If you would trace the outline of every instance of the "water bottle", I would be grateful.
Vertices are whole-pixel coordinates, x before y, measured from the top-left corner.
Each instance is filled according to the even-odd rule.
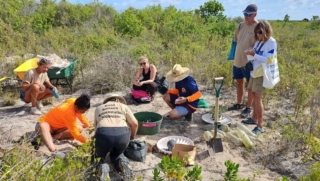
[[[54,87],[51,87],[50,89],[53,95],[57,98],[59,98],[59,94],[56,92]]]

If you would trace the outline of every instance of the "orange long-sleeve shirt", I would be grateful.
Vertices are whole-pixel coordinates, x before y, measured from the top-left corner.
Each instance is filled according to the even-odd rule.
[[[66,128],[67,127],[73,137],[83,143],[87,142],[87,140],[79,131],[77,127],[77,121],[76,119],[77,117],[84,126],[85,127],[89,127],[90,125],[86,118],[84,114],[78,113],[75,112],[75,102],[76,98],[69,98],[64,102],[60,105],[57,106],[41,117],[38,121],[39,123],[44,122],[46,122],[55,130],[62,128]]]

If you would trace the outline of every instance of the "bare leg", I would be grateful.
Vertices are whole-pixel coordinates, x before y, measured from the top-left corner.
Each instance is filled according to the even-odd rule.
[[[42,100],[46,98],[51,97],[53,96],[52,92],[48,89],[47,89],[44,91],[39,93],[37,99],[38,100]]]
[[[163,95],[163,99],[171,109],[174,109],[175,107],[172,103],[171,105],[170,98],[170,94],[166,93]]]
[[[31,102],[32,106],[32,107],[36,107],[36,102],[38,99],[38,97],[40,86],[36,84],[31,84],[29,88],[27,89],[25,94],[24,101],[28,103],[29,102]]]
[[[262,122],[264,110],[264,107],[262,101],[262,94],[260,93],[254,93],[255,97],[254,95],[254,103],[256,115],[257,126],[260,128],[262,128]]]
[[[246,106],[247,108],[251,108],[252,107],[253,99],[253,94],[251,89],[248,89],[248,101]]]
[[[253,108],[253,114],[252,119],[256,122],[254,123],[258,124],[258,110],[257,106],[258,106],[256,103],[257,98],[256,97],[256,93],[254,92],[252,92],[254,101]]]
[[[177,119],[181,118],[179,115],[177,110],[175,109],[174,109],[170,111],[169,114],[170,119]]]
[[[46,122],[41,122],[43,123],[39,123],[39,124],[36,128],[36,132],[40,133],[41,140],[42,140],[44,144],[48,147],[49,151],[53,152],[56,151],[56,148],[53,142],[53,140],[51,134],[51,133],[53,130],[50,125]]]
[[[237,79],[237,102],[238,104],[242,104],[242,101],[244,93],[244,80],[242,79]]]
[[[57,130],[53,133],[56,133],[52,136],[53,138],[58,140],[67,139],[73,138],[73,137],[70,132],[67,128],[64,128]],[[78,129],[80,133],[83,131],[83,127],[78,125]]]

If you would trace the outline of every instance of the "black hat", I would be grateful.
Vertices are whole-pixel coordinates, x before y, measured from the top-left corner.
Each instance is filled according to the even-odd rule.
[[[243,12],[244,13],[253,13],[257,12],[258,9],[256,5],[254,4],[250,4],[250,6],[249,4]]]

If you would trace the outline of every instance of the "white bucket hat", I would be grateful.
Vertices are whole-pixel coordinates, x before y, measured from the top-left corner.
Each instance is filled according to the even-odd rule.
[[[107,97],[103,102],[103,104],[107,103],[109,100],[113,98],[117,98],[117,99],[121,100],[122,103],[127,104],[125,99],[121,96],[117,94],[111,93],[106,95]]]

